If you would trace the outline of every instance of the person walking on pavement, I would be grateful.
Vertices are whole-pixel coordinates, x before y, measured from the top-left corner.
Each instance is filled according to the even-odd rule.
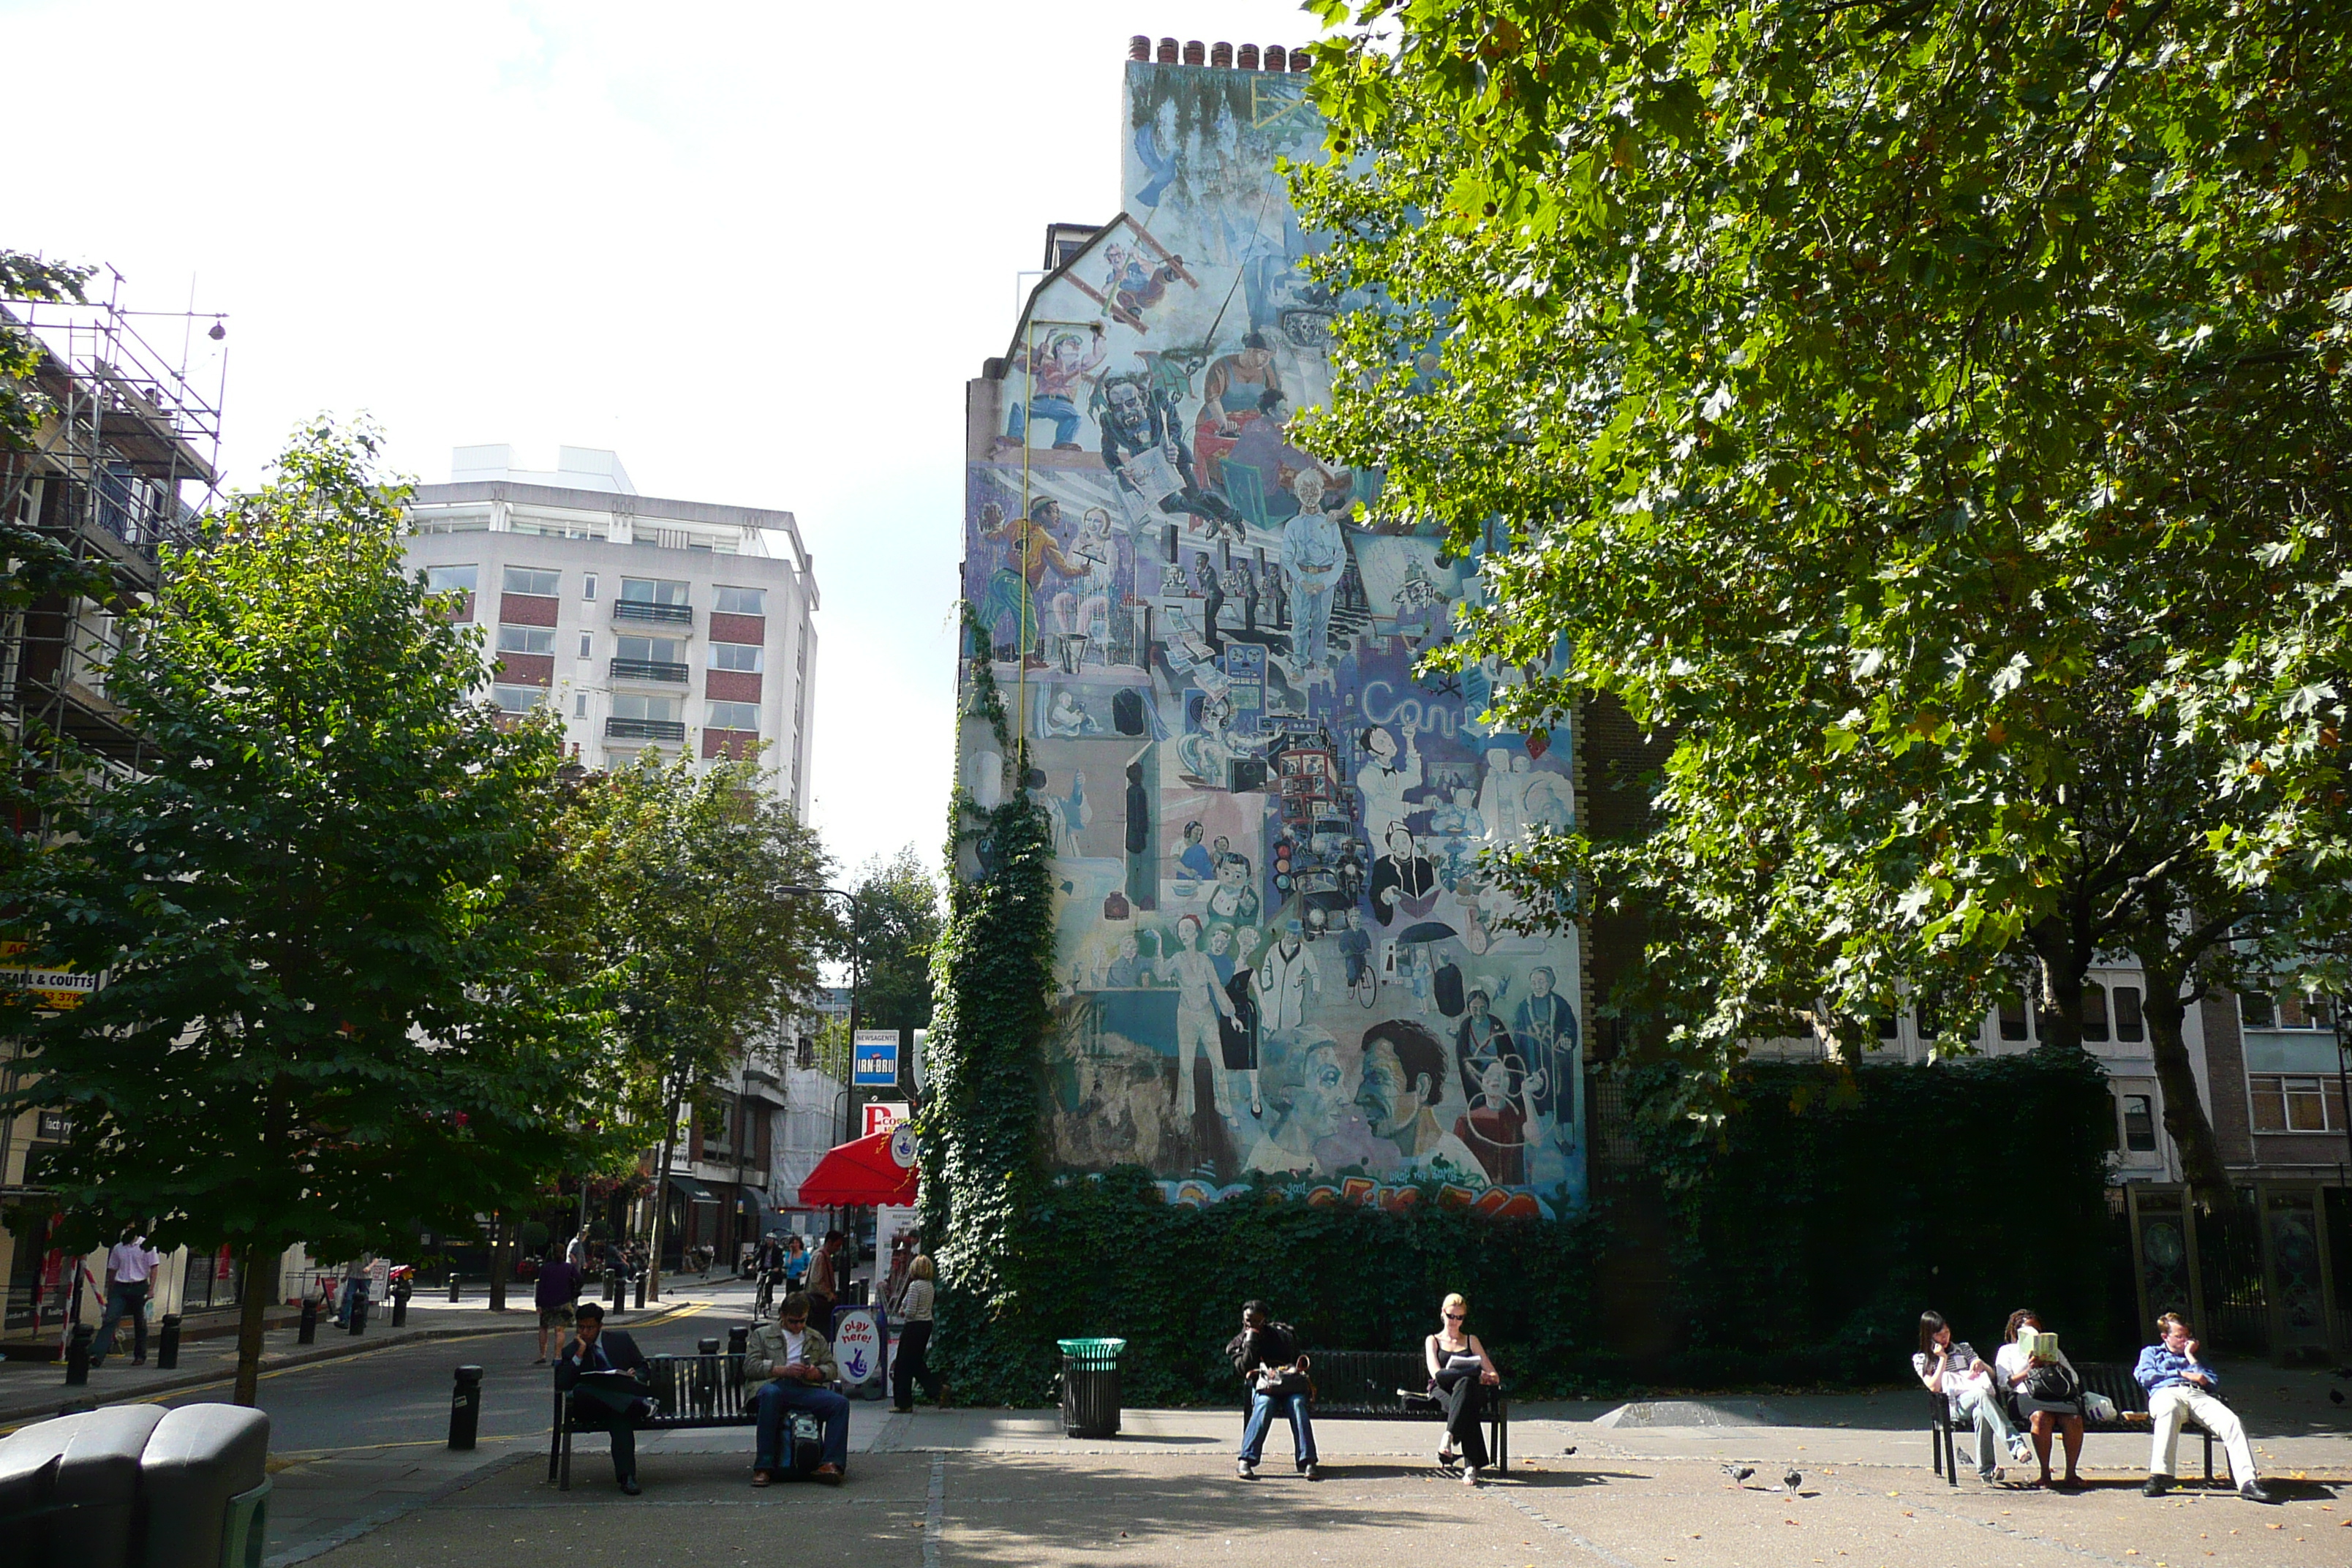
[[[2257,1476],[2250,1443],[2239,1416],[2214,1395],[2220,1374],[2199,1359],[2199,1343],[2186,1321],[2176,1313],[2164,1313],[2158,1321],[2161,1341],[2142,1350],[2134,1370],[2134,1377],[2147,1393],[2152,1430],[2152,1451],[2144,1495],[2161,1497],[2173,1484],[2174,1452],[2180,1427],[2189,1415],[2223,1443],[2233,1479],[2242,1499],[2265,1504],[2278,1500]]]
[[[652,1414],[650,1365],[627,1331],[604,1330],[604,1307],[593,1300],[578,1308],[576,1335],[554,1367],[554,1386],[559,1393],[571,1392],[572,1414],[577,1421],[610,1433],[615,1480],[625,1494],[638,1496],[634,1434],[635,1424]],[[592,1374],[600,1374],[593,1384],[582,1381]]]
[[[811,1267],[808,1295],[812,1310],[821,1324],[830,1325],[839,1282],[842,1231],[834,1230],[827,1233]]]
[[[539,1351],[534,1365],[547,1363],[551,1333],[561,1344],[562,1331],[575,1326],[575,1305],[582,1289],[583,1277],[580,1269],[566,1258],[552,1252],[538,1274],[535,1288],[535,1305],[538,1312]]]
[[[145,1365],[147,1355],[146,1306],[154,1271],[161,1264],[161,1258],[135,1226],[126,1226],[108,1254],[105,1268],[105,1310],[95,1338],[89,1365],[96,1369],[111,1351],[116,1325],[127,1315],[131,1322],[133,1346],[131,1365]]]
[[[1273,1418],[1278,1411],[1288,1420],[1294,1436],[1295,1461],[1299,1477],[1308,1480],[1318,1479],[1318,1457],[1309,1412],[1312,1386],[1307,1377],[1308,1358],[1303,1352],[1295,1328],[1271,1321],[1265,1302],[1252,1300],[1243,1305],[1243,1329],[1224,1349],[1249,1392],[1250,1404],[1237,1468],[1240,1479],[1254,1480]]]
[[[943,1408],[946,1402],[940,1379],[928,1365],[928,1348],[933,1329],[935,1265],[929,1256],[917,1254],[908,1266],[908,1277],[898,1303],[900,1337],[893,1365],[894,1410],[902,1414],[913,1412],[913,1386],[919,1381],[928,1398]]]
[[[373,1259],[373,1253],[363,1253],[348,1262],[336,1322],[338,1329],[348,1330],[355,1301],[367,1292]]]
[[[810,1325],[811,1301],[807,1296],[796,1293],[785,1297],[775,1322],[754,1327],[747,1343],[744,1374],[747,1383],[763,1379],[752,1397],[757,1408],[755,1461],[751,1485],[765,1488],[790,1456],[783,1445],[783,1427],[789,1412],[808,1411],[824,1422],[824,1455],[814,1477],[831,1485],[842,1481],[846,1460],[849,1401],[833,1388],[839,1373],[827,1337]]]

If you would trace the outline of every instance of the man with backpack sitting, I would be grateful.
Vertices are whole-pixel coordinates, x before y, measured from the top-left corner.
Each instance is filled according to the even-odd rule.
[[[1273,1416],[1278,1409],[1288,1419],[1294,1435],[1295,1457],[1298,1474],[1307,1480],[1318,1479],[1317,1454],[1308,1409],[1313,1387],[1307,1375],[1308,1359],[1301,1348],[1297,1331],[1289,1325],[1271,1321],[1265,1303],[1252,1300],[1243,1307],[1243,1330],[1224,1349],[1250,1392],[1250,1405],[1238,1466],[1240,1479],[1255,1479]]]
[[[2172,1485],[2175,1445],[2182,1425],[2190,1416],[2224,1445],[2231,1473],[2242,1499],[2265,1504],[2277,1500],[2257,1477],[2251,1447],[2239,1416],[2213,1394],[2220,1374],[2198,1359],[2199,1345],[2182,1317],[2168,1311],[2157,1320],[2162,1340],[2143,1349],[2133,1372],[2135,1380],[2147,1391],[2153,1432],[2149,1475],[2142,1491],[2148,1497],[2161,1497]]]
[[[835,1361],[825,1336],[810,1324],[810,1297],[794,1291],[782,1300],[776,1322],[756,1325],[748,1339],[744,1369],[746,1384],[763,1379],[753,1396],[757,1411],[753,1487],[768,1487],[775,1472],[793,1457],[783,1433],[790,1413],[802,1410],[816,1416],[824,1423],[823,1461],[813,1473],[818,1480],[835,1485],[842,1481],[846,1457],[849,1402],[832,1386],[839,1378]]]

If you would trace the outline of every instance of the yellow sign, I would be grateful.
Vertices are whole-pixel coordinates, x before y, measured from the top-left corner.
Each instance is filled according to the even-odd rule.
[[[30,945],[21,941],[0,941],[0,989],[30,993],[42,1006],[59,1011],[78,1007],[97,988],[98,977],[66,968],[21,967],[9,962],[26,957]]]

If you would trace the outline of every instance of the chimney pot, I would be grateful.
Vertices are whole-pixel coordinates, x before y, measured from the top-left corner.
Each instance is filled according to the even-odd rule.
[[[1288,68],[1285,46],[1277,44],[1266,47],[1264,58],[1264,69],[1272,72],[1286,72]]]
[[[1183,44],[1182,58],[1184,64],[1196,67],[1204,64],[1204,47],[1201,40],[1188,40]]]
[[[1234,65],[1234,47],[1230,42],[1219,41],[1212,44],[1210,50],[1210,64],[1216,68],[1232,68]]]
[[[1311,68],[1311,59],[1308,52],[1304,47],[1293,48],[1290,54],[1290,69],[1294,74],[1309,72]]]
[[[1151,39],[1147,36],[1138,35],[1131,37],[1129,47],[1129,59],[1136,61],[1149,61],[1151,57]]]
[[[1259,68],[1260,59],[1258,47],[1253,44],[1244,44],[1239,47],[1237,64],[1240,69],[1255,71]]]
[[[1156,58],[1159,64],[1171,65],[1178,62],[1178,41],[1172,37],[1163,37],[1159,40]]]

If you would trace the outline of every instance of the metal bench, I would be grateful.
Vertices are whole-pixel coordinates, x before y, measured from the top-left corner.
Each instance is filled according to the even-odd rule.
[[[635,1424],[635,1431],[647,1432],[755,1426],[757,1417],[754,1388],[746,1392],[743,1373],[748,1330],[738,1328],[730,1331],[730,1350],[721,1354],[715,1337],[698,1341],[701,1353],[694,1355],[657,1355],[647,1358],[653,1379],[648,1394],[657,1412]],[[604,1426],[580,1424],[573,1416],[568,1392],[555,1391],[548,1479],[568,1492],[573,1436],[578,1433],[604,1434]]]
[[[2147,1394],[2132,1375],[2132,1368],[2122,1363],[2082,1363],[2075,1365],[2086,1392],[2104,1394],[2116,1405],[2118,1418],[2105,1423],[2084,1418],[2084,1433],[2122,1433],[2148,1438],[2151,1431]],[[1957,1432],[1974,1432],[1973,1422],[1955,1420],[1948,1394],[1930,1391],[1931,1451],[1936,1473],[1958,1487]],[[2205,1484],[2214,1485],[2213,1436],[2192,1415],[2185,1419],[2183,1430],[2202,1438]],[[2021,1434],[2027,1430],[2025,1422],[2012,1422]],[[2063,1440],[2053,1433],[2053,1443]]]
[[[1314,1386],[1309,1413],[1316,1419],[1444,1421],[1445,1408],[1436,1397],[1423,1391],[1429,1379],[1424,1360],[1418,1352],[1309,1350],[1308,1375]],[[1508,1409],[1504,1387],[1488,1390],[1486,1415],[1490,1458],[1496,1473],[1508,1472]],[[1246,1420],[1248,1403],[1245,1389],[1243,1409]]]

